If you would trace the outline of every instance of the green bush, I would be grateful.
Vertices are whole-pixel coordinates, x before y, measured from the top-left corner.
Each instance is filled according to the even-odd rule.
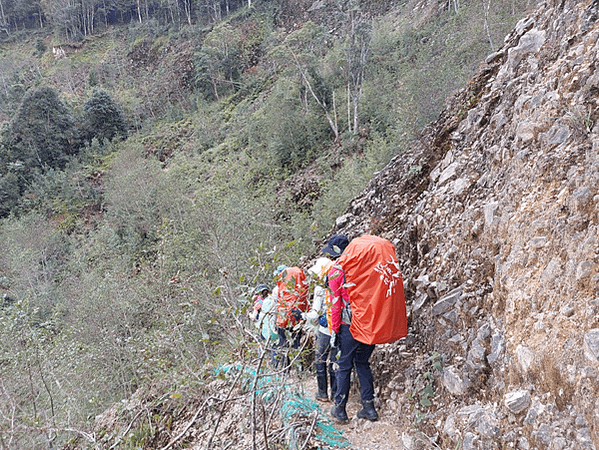
[[[313,106],[307,110],[302,106],[299,86],[285,79],[281,79],[275,86],[264,107],[264,120],[261,125],[262,136],[266,138],[269,153],[273,161],[280,167],[289,172],[295,171],[303,166],[313,158],[323,146],[323,142],[330,142],[331,132],[323,115]]]

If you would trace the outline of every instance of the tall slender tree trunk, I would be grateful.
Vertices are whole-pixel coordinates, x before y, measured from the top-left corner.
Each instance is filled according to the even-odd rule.
[[[489,1],[483,1],[483,7],[485,12],[484,25],[485,30],[490,44],[491,52],[495,52],[494,47],[488,24],[489,10],[490,8],[491,0],[487,0]]]
[[[351,132],[352,130],[351,109],[351,87],[350,82],[348,76],[347,89],[347,126],[349,131]]]
[[[149,9],[148,0],[145,0],[145,16],[146,20],[148,20],[150,16],[149,15]]]
[[[5,15],[2,1],[0,0],[0,21],[1,19],[0,25],[5,26],[6,26],[6,19]]]
[[[370,26],[365,19],[355,15],[352,10],[348,15],[349,27],[349,46],[347,56],[348,96],[348,117],[350,114],[349,96],[353,107],[353,120],[348,120],[348,126],[354,135],[358,134],[359,118],[358,108],[361,98],[367,60],[370,47],[371,31]]]
[[[184,0],[184,4],[185,12],[187,19],[188,25],[192,25],[191,16],[191,0]]]
[[[170,14],[170,19],[173,24],[175,24],[175,19],[173,10],[173,6],[171,0],[168,0],[167,2],[167,6],[168,14],[169,16]],[[168,16],[167,17],[167,24],[168,22]]]
[[[137,6],[138,15],[139,23],[142,23],[141,7],[140,0],[136,0]]]
[[[44,28],[43,27],[43,12],[40,5],[38,12],[39,11],[38,17],[39,15],[39,21],[40,29]]]
[[[215,77],[211,77],[211,82],[213,89],[214,94],[217,101],[221,100],[220,99],[218,93],[217,85],[217,81]]]
[[[104,10],[104,15],[105,29],[108,29],[107,16],[108,15],[107,10],[106,0],[103,0],[103,8],[104,6],[103,12]]]
[[[340,144],[340,137],[336,122],[331,116],[327,106],[325,102],[318,97],[314,91],[310,82],[305,74],[301,68],[296,57],[296,62],[300,71],[302,77],[310,93],[315,100],[322,109],[328,122],[330,127],[334,134],[335,138],[335,143]]]

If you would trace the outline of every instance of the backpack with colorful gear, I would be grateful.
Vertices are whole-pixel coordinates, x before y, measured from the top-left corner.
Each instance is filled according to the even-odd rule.
[[[304,271],[298,267],[288,267],[282,271],[277,280],[277,285],[279,290],[277,312],[277,325],[280,327],[292,327],[301,321],[301,313],[307,312],[309,308],[308,297],[307,298],[308,288]]]

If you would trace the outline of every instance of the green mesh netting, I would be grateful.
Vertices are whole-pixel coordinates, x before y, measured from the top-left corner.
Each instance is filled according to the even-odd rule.
[[[283,426],[289,428],[286,437],[288,447],[293,450],[302,448],[305,443],[305,426],[302,433],[292,424],[298,423],[298,419],[303,418],[304,423],[309,422],[311,430],[309,448],[314,449],[331,450],[350,447],[350,443],[343,437],[342,433],[335,428],[331,420],[316,401],[306,397],[302,389],[296,384],[291,384],[277,375],[260,375],[256,380],[256,371],[252,368],[245,368],[239,365],[221,366],[215,370],[215,376],[222,375],[228,376],[232,372],[237,376],[240,370],[244,370],[239,380],[245,389],[251,390],[255,383],[257,394],[266,402],[273,402],[278,396],[281,406],[279,413]]]

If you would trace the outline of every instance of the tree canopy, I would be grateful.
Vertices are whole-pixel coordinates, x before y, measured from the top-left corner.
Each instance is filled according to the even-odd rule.
[[[122,110],[112,98],[109,93],[101,89],[95,89],[90,97],[84,104],[83,127],[82,137],[87,141],[96,138],[101,142],[106,139],[111,140],[117,136],[125,137],[127,134],[127,124]]]
[[[41,87],[26,94],[20,107],[11,125],[11,133],[9,147],[14,161],[21,161],[27,168],[64,167],[69,156],[77,152],[77,134],[75,122],[68,108],[63,104],[55,90],[49,87]]]

